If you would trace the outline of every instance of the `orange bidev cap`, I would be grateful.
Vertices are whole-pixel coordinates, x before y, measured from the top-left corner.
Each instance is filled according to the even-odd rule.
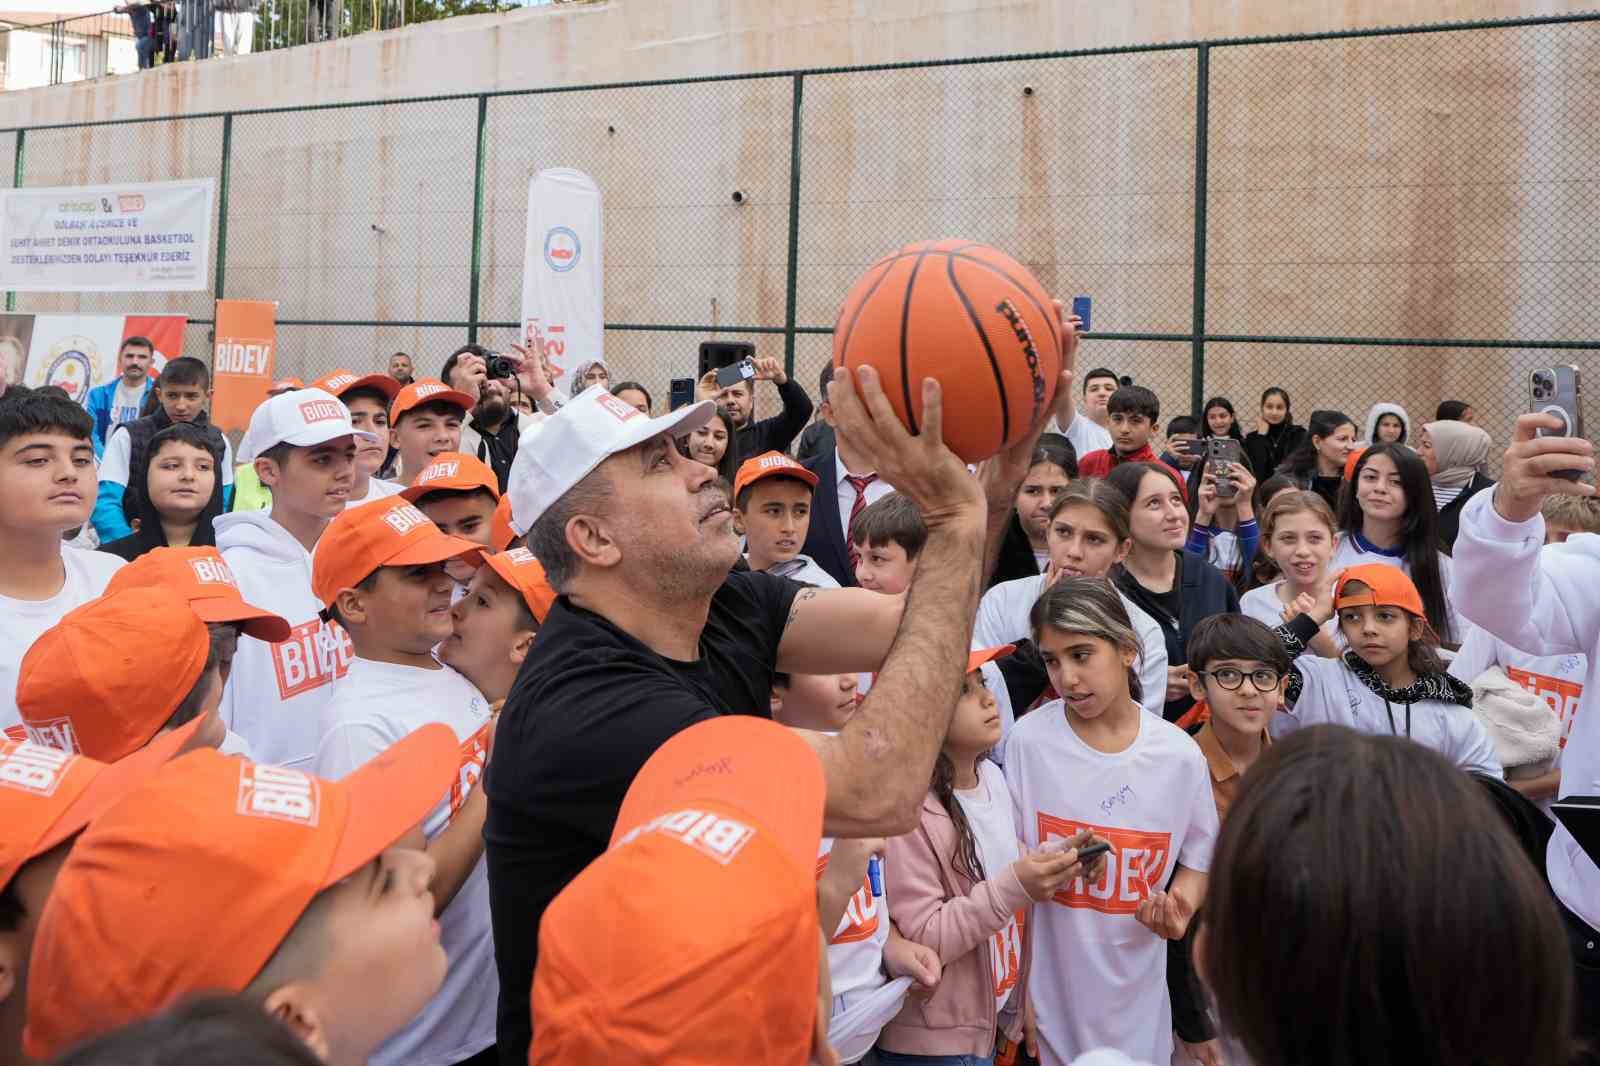
[[[321,389],[342,400],[346,393],[358,388],[370,388],[383,393],[386,402],[391,404],[402,388],[399,382],[386,374],[372,374],[361,376],[346,368],[339,368],[312,382],[312,387]]]
[[[337,782],[208,750],[191,752],[163,767],[85,830],[61,870],[37,930],[31,962],[24,1050],[32,1059],[49,1059],[84,1039],[156,1013],[196,992],[238,993],[261,971],[318,893],[351,876],[417,825],[446,793],[459,765],[458,743],[450,727],[430,722]]]
[[[397,424],[403,414],[426,403],[441,401],[460,407],[464,415],[475,407],[475,401],[468,394],[452,389],[437,379],[422,379],[405,386],[398,391],[390,409],[390,426]]]
[[[970,652],[967,673],[979,669],[983,664],[993,660],[1004,658],[1012,654],[1015,650],[1015,644],[1006,644],[983,649],[975,649]]]
[[[319,540],[313,563],[313,594],[328,608],[341,590],[354,587],[381,567],[426,565],[466,556],[475,563],[482,546],[444,533],[409,501],[396,497],[385,497],[344,511],[331,522]]]
[[[1348,568],[1339,575],[1335,591],[1335,609],[1357,606],[1389,606],[1400,607],[1418,618],[1426,618],[1426,612],[1417,588],[1408,576],[1398,568],[1384,564],[1364,564]],[[1366,585],[1369,591],[1347,594],[1346,585],[1353,581]]]
[[[183,749],[203,722],[199,718],[159,736],[147,746],[112,765],[34,742],[0,738],[0,821],[7,829],[0,837],[0,890],[10,883],[24,864],[68,840]]]
[[[819,482],[818,476],[782,452],[770,451],[745,460],[740,466],[736,474],[734,485],[734,497],[736,501],[746,488],[760,480],[771,477],[786,477],[800,480],[815,490]]]
[[[209,631],[179,592],[162,588],[131,588],[94,600],[69,612],[26,651],[18,670],[16,703],[29,738],[37,743],[87,755],[104,762],[116,762],[145,745],[162,729],[199,680],[210,653]]]
[[[521,547],[483,556],[483,563],[491,568],[493,572],[522,596],[533,616],[542,625],[557,595],[549,583],[543,566],[526,547]]]
[[[501,497],[496,476],[491,468],[476,457],[458,452],[446,452],[433,457],[428,466],[421,471],[411,485],[398,494],[414,503],[427,494],[439,491],[469,492],[481,489],[487,490],[498,502]]]
[[[292,626],[281,616],[245,602],[232,572],[216,548],[208,546],[162,547],[147,552],[117,571],[106,586],[107,596],[131,588],[167,588],[186,598],[193,613],[206,623],[238,623],[246,635],[270,643],[278,643],[288,638]]]
[[[498,552],[505,551],[518,536],[511,524],[512,510],[510,494],[501,497],[491,519],[491,546]]]
[[[1354,476],[1355,468],[1368,449],[1363,447],[1351,451],[1346,458],[1343,470],[1343,477],[1345,481],[1350,481]]]
[[[529,1064],[580,1062],[805,1062],[812,1047],[821,951],[815,904],[814,871],[821,833],[825,786],[819,758],[797,734],[768,720],[734,714],[694,725],[666,741],[639,771],[623,802],[610,848],[558,894],[545,913],[532,992],[534,1035]]]

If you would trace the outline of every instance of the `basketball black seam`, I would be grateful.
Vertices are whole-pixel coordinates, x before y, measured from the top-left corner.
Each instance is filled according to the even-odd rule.
[[[840,365],[843,365],[843,359],[848,351],[848,344],[854,328],[862,311],[882,282],[892,270],[893,264],[899,260],[900,256],[896,256],[890,259],[881,276],[876,280],[858,303],[849,325],[846,329],[842,341],[837,345],[837,350],[840,354]]]
[[[908,330],[910,306],[916,278],[927,252],[922,252],[918,254],[906,287],[903,303],[900,342],[900,365],[906,417],[909,431],[914,435],[920,432],[913,406],[910,385],[910,378],[908,360]]]
[[[1039,305],[1023,285],[1002,269],[982,260],[952,252],[951,257],[961,259],[993,272],[1005,279],[1033,304],[1043,317],[1058,352],[1060,349],[1060,337],[1052,310]]]
[[[957,280],[954,269],[955,256],[947,255],[947,272],[953,289],[965,308],[983,346],[994,376],[1001,409],[1002,419],[1001,444],[1010,439],[1009,413],[1009,404],[1004,382],[992,345],[978,317],[974,307]]]

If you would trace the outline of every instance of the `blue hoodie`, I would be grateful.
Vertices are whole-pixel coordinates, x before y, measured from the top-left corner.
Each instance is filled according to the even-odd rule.
[[[120,377],[90,390],[86,400],[86,408],[94,421],[93,442],[97,458],[103,456],[107,438],[113,425],[133,420],[139,416],[139,411],[154,386],[154,379],[147,376],[136,407],[130,415],[114,410],[116,388],[122,383]]]

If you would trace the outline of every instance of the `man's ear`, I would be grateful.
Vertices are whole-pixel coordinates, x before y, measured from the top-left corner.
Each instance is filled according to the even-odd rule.
[[[23,961],[21,950],[21,934],[19,930],[0,933],[0,1004],[6,1003],[17,990],[20,967]]]
[[[565,530],[568,545],[579,558],[592,565],[604,568],[614,567],[620,563],[622,558],[621,548],[613,537],[605,521],[598,516],[581,514],[573,517],[568,523]]]
[[[263,1009],[271,1016],[287,1027],[320,1059],[327,1062],[330,1052],[330,1042],[324,1019],[309,985],[303,982],[292,982],[271,992],[263,1002]]]

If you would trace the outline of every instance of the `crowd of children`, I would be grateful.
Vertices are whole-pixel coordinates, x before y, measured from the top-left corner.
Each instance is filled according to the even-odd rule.
[[[1026,440],[972,473],[940,441],[937,390],[914,437],[893,419],[872,371],[822,375],[817,422],[789,455],[812,402],[772,359],[750,380],[660,413],[647,390],[590,361],[559,391],[539,365],[465,345],[435,378],[414,377],[411,357],[275,388],[234,446],[208,419],[209,368],[130,337],[113,380],[75,403],[58,389],[11,386],[0,397],[0,1001],[0,1063],[417,1065],[640,1062],[1257,1066],[1581,1062],[1600,1039],[1600,716],[1584,707],[1600,657],[1600,523],[1592,446],[1533,414],[1506,428],[1500,482],[1487,476],[1493,437],[1467,403],[1444,401],[1432,420],[1377,402],[1364,421],[1323,409],[1298,426],[1283,388],[1265,389],[1253,414],[1218,396],[1162,425],[1156,394],[1101,367],[1072,379],[1076,332],[1063,320],[1063,389]],[[776,389],[783,413],[755,419],[762,389]]]

